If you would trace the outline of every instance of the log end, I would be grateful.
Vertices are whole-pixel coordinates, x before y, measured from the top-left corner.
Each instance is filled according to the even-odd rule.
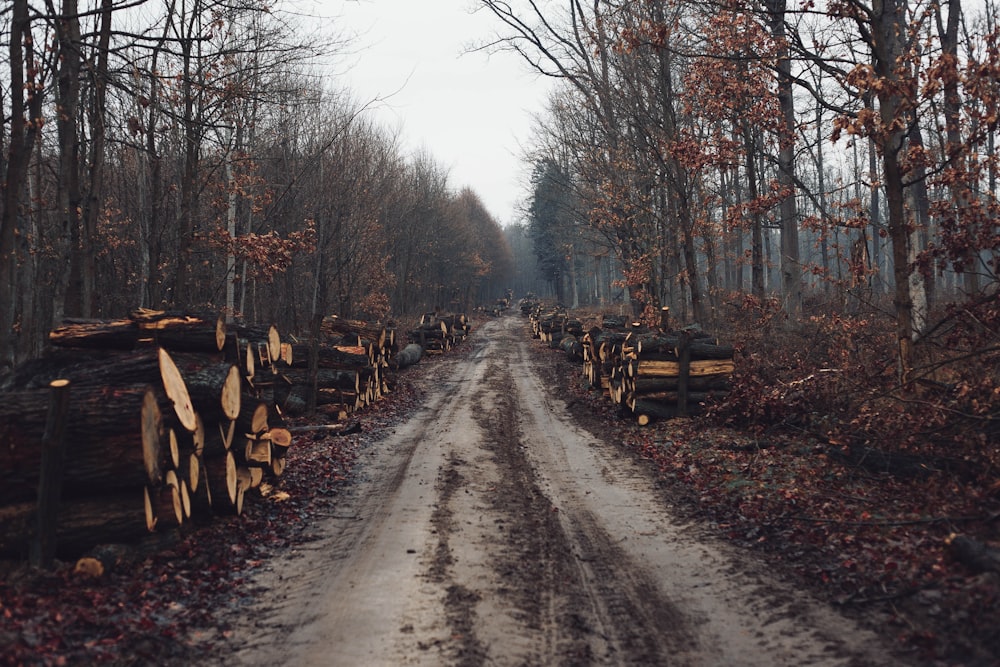
[[[164,389],[173,404],[176,416],[181,425],[191,433],[196,429],[196,420],[195,411],[185,383],[179,370],[167,351],[159,347],[158,354],[160,374]]]

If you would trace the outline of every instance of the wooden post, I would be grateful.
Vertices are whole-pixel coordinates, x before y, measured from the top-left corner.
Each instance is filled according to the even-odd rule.
[[[678,395],[677,407],[679,416],[687,416],[688,392],[691,361],[690,331],[682,330],[679,337],[679,347],[678,351],[679,363],[679,374],[677,391]]]
[[[669,306],[664,306],[661,308],[660,319],[660,328],[663,333],[670,331],[670,318],[669,313],[670,309]]]
[[[54,558],[56,549],[56,530],[62,481],[65,445],[63,438],[69,404],[69,380],[58,379],[50,382],[51,392],[45,428],[42,440],[42,452],[37,507],[37,531],[31,546],[30,563],[33,567],[48,567]]]

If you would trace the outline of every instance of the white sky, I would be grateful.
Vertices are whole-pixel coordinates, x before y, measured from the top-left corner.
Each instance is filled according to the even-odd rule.
[[[486,42],[499,26],[495,17],[483,11],[474,14],[475,0],[315,0],[313,13],[321,15],[331,31],[356,36],[356,54],[350,58],[351,68],[333,83],[353,90],[359,102],[381,98],[374,111],[381,122],[390,129],[399,128],[404,147],[411,153],[424,148],[450,174],[449,181],[455,192],[467,185],[477,192],[494,218],[503,225],[519,220],[518,210],[525,197],[530,167],[521,161],[522,147],[529,145],[533,114],[541,114],[550,82],[532,73],[526,64],[511,54],[464,53],[470,45]]]

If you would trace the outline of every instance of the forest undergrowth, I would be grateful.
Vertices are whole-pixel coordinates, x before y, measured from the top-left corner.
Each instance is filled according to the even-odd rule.
[[[729,321],[717,327],[736,348],[736,371],[730,396],[695,419],[661,421],[648,428],[622,427],[621,440],[656,467],[681,509],[741,546],[780,560],[809,588],[849,613],[865,616],[918,665],[995,665],[1000,661],[1000,454],[1000,308],[996,299],[937,314],[939,323],[918,345],[919,363],[905,386],[899,379],[891,321],[877,312],[837,315],[817,305],[800,326],[789,327],[778,304],[747,299],[731,310]],[[618,420],[608,403],[579,384],[576,390],[595,408]]]

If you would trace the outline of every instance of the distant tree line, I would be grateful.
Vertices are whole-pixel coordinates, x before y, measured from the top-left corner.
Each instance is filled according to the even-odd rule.
[[[0,368],[39,351],[49,327],[67,317],[118,317],[137,307],[217,310],[253,321],[273,321],[295,331],[325,314],[382,319],[439,307],[465,309],[503,293],[513,273],[513,259],[504,233],[473,190],[454,191],[447,171],[428,154],[405,154],[397,137],[373,121],[365,104],[320,71],[319,62],[347,49],[348,40],[311,34],[294,15],[265,0],[60,0],[14,0],[0,8],[0,43],[7,45],[0,66],[0,179]]]

